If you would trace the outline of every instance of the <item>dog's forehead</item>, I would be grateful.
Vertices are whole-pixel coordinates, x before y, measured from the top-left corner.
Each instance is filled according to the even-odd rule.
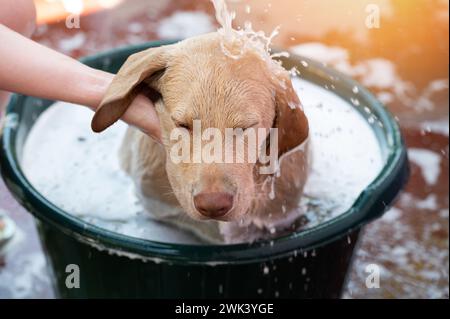
[[[213,73],[218,76],[232,78],[235,80],[266,80],[272,76],[270,69],[271,69],[266,60],[257,53],[250,50],[246,51],[237,57],[227,54],[223,47],[222,38],[216,34],[209,34],[198,37],[184,41],[172,51],[172,56],[168,63],[168,72],[178,73],[181,69],[185,74],[185,78],[189,78],[192,76],[199,80],[204,79],[204,75]]]
[[[194,92],[197,94],[203,94],[205,98],[215,99],[220,99],[226,95],[229,100],[236,99],[257,99],[260,97],[266,100],[274,91],[271,75],[265,62],[258,57],[252,54],[247,54],[237,59],[232,58],[225,55],[220,48],[201,47],[195,54],[189,54],[193,49],[175,55],[169,62],[163,78],[165,90],[169,93],[183,91],[187,94]]]
[[[220,44],[212,41],[205,44],[200,43],[190,46],[185,46],[178,49],[170,60],[163,79],[162,91],[168,110],[179,119],[186,119],[205,118],[212,119],[235,126],[240,124],[246,125],[260,118],[262,122],[269,123],[274,115],[274,94],[268,70],[264,61],[256,55],[246,54],[238,59],[231,58],[222,51]]]

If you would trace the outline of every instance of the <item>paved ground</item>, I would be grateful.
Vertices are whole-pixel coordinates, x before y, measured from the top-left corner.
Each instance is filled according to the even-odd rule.
[[[358,79],[375,93],[398,118],[410,151],[412,178],[397,204],[384,217],[365,228],[345,294],[346,298],[448,298],[449,294],[448,150],[448,1],[435,0],[393,1],[369,1],[383,4],[380,29],[369,29],[364,26],[365,2],[337,7],[329,7],[332,1],[320,0],[312,4],[306,1],[283,0],[270,7],[270,1],[243,1],[251,5],[251,14],[246,13],[244,4],[237,4],[239,22],[251,17],[257,26],[264,26],[266,31],[282,23],[281,34],[276,41],[277,45],[328,63]],[[209,1],[168,0],[149,3],[142,0],[126,1],[125,7],[81,17],[81,29],[68,30],[62,22],[40,26],[34,37],[39,42],[76,57],[131,43],[138,43],[159,38],[188,36],[214,28]],[[12,217],[18,225],[18,232],[12,243],[0,255],[0,297],[41,297],[48,298],[53,296],[46,264],[31,217],[16,203],[0,180],[0,210]],[[381,267],[381,286],[378,290],[365,288],[366,268],[370,263]]]

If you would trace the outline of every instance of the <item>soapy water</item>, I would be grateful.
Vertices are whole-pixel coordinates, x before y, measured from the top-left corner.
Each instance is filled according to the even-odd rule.
[[[146,212],[134,193],[133,182],[119,167],[118,156],[119,147],[126,130],[125,123],[118,123],[102,134],[94,134],[89,130],[92,113],[88,109],[59,102],[48,108],[37,120],[31,130],[24,146],[22,162],[24,173],[33,186],[51,202],[62,209],[87,222],[124,235],[161,242],[191,244],[204,244],[195,235],[152,219],[152,212]],[[309,120],[312,155],[312,170],[305,188],[305,195],[299,203],[299,209],[305,212],[295,223],[296,230],[304,230],[336,217],[350,208],[363,189],[369,185],[381,171],[383,161],[380,148],[370,123],[351,105],[330,91],[304,80],[293,78],[293,86],[297,93],[301,97],[305,112]],[[180,218],[190,218],[185,214],[180,212]],[[155,204],[154,211],[161,209]]]

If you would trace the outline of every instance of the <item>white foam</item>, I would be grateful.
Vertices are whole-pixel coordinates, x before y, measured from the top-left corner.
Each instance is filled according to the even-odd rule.
[[[216,29],[213,21],[209,15],[200,11],[180,11],[160,21],[157,30],[158,37],[164,39],[183,39],[206,33],[212,32]]]
[[[421,123],[421,128],[426,132],[431,132],[447,136],[449,136],[449,118],[447,117],[446,119],[433,121],[425,121]]]
[[[64,52],[69,52],[71,51],[82,47],[86,40],[86,35],[83,33],[79,32],[71,37],[63,39],[59,41],[59,48]]]
[[[144,212],[134,193],[132,182],[119,168],[118,159],[118,150],[126,128],[126,124],[118,123],[102,134],[94,134],[90,130],[91,111],[85,108],[64,103],[56,103],[40,116],[30,132],[24,147],[22,163],[25,174],[35,188],[53,203],[74,215],[99,226],[123,234],[162,242],[183,243],[199,243],[198,239],[185,232],[154,221],[150,218],[150,214]],[[348,209],[364,188],[377,176],[383,164],[378,143],[367,121],[346,102],[329,91],[303,80],[294,79],[293,84],[301,99],[311,127],[311,140],[313,152],[312,173],[306,187],[307,194],[321,201],[333,203],[335,209],[325,218],[331,218]],[[324,220],[316,217],[316,212],[307,212],[311,225]]]
[[[410,148],[408,151],[409,159],[414,163],[420,167],[423,176],[425,180],[428,185],[435,185],[437,182],[440,175],[440,170],[441,156],[434,152],[426,149]]]
[[[295,79],[293,84],[304,106],[305,112],[310,123],[312,150],[312,173],[306,186],[306,193],[312,197],[340,204],[334,211],[334,214],[338,214],[349,208],[360,193],[379,173],[382,166],[381,151],[375,136],[367,122],[349,103],[323,88],[308,82]]]
[[[344,48],[326,45],[321,43],[311,42],[294,46],[290,48],[293,53],[307,57],[329,65],[342,72],[358,80],[364,85],[376,91],[376,95],[381,102],[388,104],[394,102],[395,100],[400,101],[406,106],[412,108],[417,112],[429,111],[435,109],[436,95],[448,89],[449,85],[448,79],[435,79],[428,84],[423,90],[420,90],[412,83],[403,79],[399,73],[396,66],[392,61],[382,58],[378,58],[363,60],[356,64],[352,64],[348,51]],[[445,131],[445,127],[441,122],[437,129]]]
[[[328,64],[333,65],[349,59],[348,51],[344,49],[339,47],[335,47],[327,46],[322,43],[316,42],[310,42],[291,47],[290,51],[296,54],[302,55],[302,56]]]

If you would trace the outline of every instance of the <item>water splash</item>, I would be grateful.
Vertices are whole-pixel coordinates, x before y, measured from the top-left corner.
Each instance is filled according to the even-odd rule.
[[[279,33],[279,27],[275,28],[270,35],[266,35],[264,31],[257,31],[253,30],[252,24],[248,21],[244,23],[244,28],[240,29],[233,29],[233,22],[236,17],[236,13],[229,11],[225,0],[211,0],[214,6],[216,13],[216,18],[221,27],[219,28],[218,32],[222,37],[221,48],[225,55],[233,59],[239,59],[247,53],[251,52],[255,53],[264,60],[275,74],[287,74],[287,72],[282,66],[280,61],[274,60],[274,58],[283,57],[289,57],[289,52],[279,52],[272,55],[271,46],[273,40]]]

